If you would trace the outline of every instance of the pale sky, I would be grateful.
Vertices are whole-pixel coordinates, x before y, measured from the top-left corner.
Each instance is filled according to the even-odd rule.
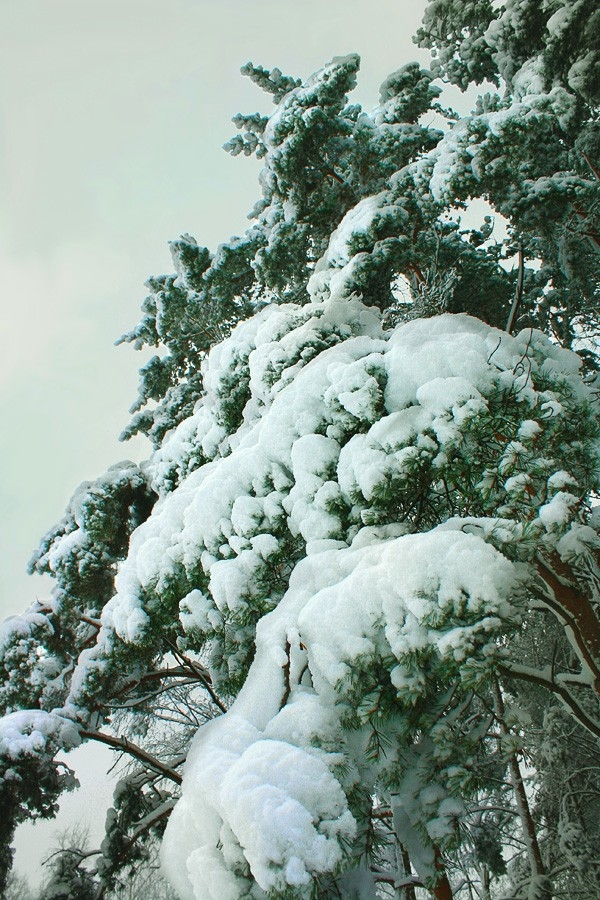
[[[140,0],[0,0],[0,422],[0,615],[16,614],[48,590],[45,582],[25,576],[26,562],[45,530],[58,521],[74,488],[123,458],[140,459],[148,453],[144,440],[120,446],[116,437],[128,419],[127,409],[136,395],[137,370],[146,357],[112,342],[137,322],[147,276],[173,270],[166,243],[186,231],[211,248],[247,227],[245,216],[259,197],[256,161],[228,156],[220,147],[235,131],[232,114],[273,109],[269,98],[238,73],[246,60],[304,78],[333,57],[356,51],[362,56],[362,74],[354,98],[369,108],[377,102],[379,85],[392,70],[415,58],[427,65],[427,56],[411,43],[426,0]],[[92,804],[90,787],[69,798],[67,813],[56,822],[20,829],[17,860],[19,870],[38,881],[39,861],[59,826],[96,808],[92,827],[102,826],[108,786],[98,804]],[[89,761],[78,771],[97,788],[104,783],[93,768],[113,761],[109,750],[79,753]]]

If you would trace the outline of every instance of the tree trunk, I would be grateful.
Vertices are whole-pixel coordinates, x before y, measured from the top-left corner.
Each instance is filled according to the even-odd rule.
[[[533,881],[535,885],[535,893],[531,894],[531,900],[552,900],[552,893],[550,881],[547,875],[540,850],[535,824],[531,812],[518,760],[514,752],[509,759],[509,770],[511,782],[515,796],[516,807],[522,828],[524,842],[527,849],[527,854]],[[496,679],[493,684],[495,713],[497,718],[500,731],[504,736],[509,734],[505,721],[505,710],[502,694],[499,683]]]
[[[435,867],[439,874],[439,879],[433,891],[433,896],[438,900],[452,900],[453,894],[450,883],[447,876],[444,864],[442,860],[441,853],[437,845],[434,846],[435,857]]]
[[[410,859],[408,852],[403,845],[399,844],[399,855],[404,876],[410,876],[412,871]],[[416,894],[414,886],[410,885],[406,885],[402,890],[402,894],[403,900],[416,900]]]

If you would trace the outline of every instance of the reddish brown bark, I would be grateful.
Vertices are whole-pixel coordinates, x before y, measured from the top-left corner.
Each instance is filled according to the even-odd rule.
[[[438,882],[432,892],[436,900],[453,900],[453,894],[451,886],[445,871],[440,850],[437,846],[434,847],[435,859],[435,868],[440,873]]]
[[[594,677],[594,688],[600,695],[600,622],[589,600],[581,593],[565,582],[544,560],[540,559],[537,568],[540,576],[549,589],[550,596],[543,597],[549,607],[562,618],[572,633],[572,641],[580,656],[582,663],[586,665]]]

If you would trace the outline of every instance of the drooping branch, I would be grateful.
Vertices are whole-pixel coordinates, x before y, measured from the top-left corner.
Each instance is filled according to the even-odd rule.
[[[217,695],[213,687],[210,674],[205,667],[186,656],[171,642],[167,641],[170,651],[177,660],[179,664],[153,670],[132,678],[112,693],[108,702],[104,704],[112,709],[127,709],[132,708],[169,691],[174,686],[181,686],[197,684],[202,685],[209,695],[212,701],[221,712],[225,712],[227,708]],[[158,688],[150,687],[141,696],[134,693],[148,684],[157,681],[162,683]],[[166,683],[172,680],[176,685]]]
[[[513,678],[530,682],[545,688],[558,696],[570,710],[573,714],[576,720],[594,736],[600,738],[600,722],[590,716],[563,683],[552,677],[546,677],[543,671],[533,669],[525,666],[508,663],[505,663],[498,667],[499,674],[509,678]]]
[[[141,837],[162,820],[169,817],[177,801],[172,797],[167,800],[151,812],[138,822],[137,826],[129,838],[125,843],[121,849],[121,853],[125,855]],[[108,888],[106,883],[102,881],[97,896],[97,900],[101,900],[105,895]]]
[[[154,690],[150,690],[146,693],[138,696],[134,696],[131,700],[125,700],[121,703],[109,702],[102,704],[112,710],[121,709],[133,709],[174,690],[179,688],[197,685],[198,678],[184,677],[180,676],[180,680],[175,683],[167,684],[162,684]],[[142,684],[143,680],[136,683],[136,687]]]
[[[88,859],[94,856],[100,855],[102,851],[99,849],[84,851],[76,847],[61,847],[54,851],[48,856],[42,860],[42,865],[46,865],[53,859],[62,854],[68,854],[76,858],[81,861]]]
[[[227,707],[221,700],[216,693],[214,689],[209,671],[203,666],[182,653],[176,645],[169,641],[167,641],[172,653],[187,669],[204,687],[214,703],[222,713],[227,712]]]
[[[173,796],[150,813],[139,822],[128,843],[128,846],[132,845],[137,839],[160,821],[169,816],[177,801]]]
[[[170,766],[163,763],[155,757],[125,737],[116,737],[102,732],[82,731],[81,734],[83,738],[94,740],[107,745],[115,749],[128,754],[153,770],[177,784],[180,785],[182,781],[182,776]],[[184,756],[176,762],[180,765],[184,760]]]

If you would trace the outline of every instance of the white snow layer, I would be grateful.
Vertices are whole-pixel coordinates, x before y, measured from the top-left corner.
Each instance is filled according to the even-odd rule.
[[[0,718],[0,755],[16,762],[20,759],[42,756],[48,744],[65,749],[72,749],[80,743],[79,729],[75,723],[59,715],[38,710],[19,710]],[[10,778],[10,771],[3,777]]]
[[[451,523],[430,533],[411,535],[312,554],[298,564],[291,577],[289,590],[275,610],[260,620],[257,631],[255,660],[237,700],[226,714],[201,728],[186,763],[182,797],[171,816],[163,842],[162,857],[166,874],[182,897],[209,900],[247,896],[249,872],[262,891],[307,886],[313,876],[334,871],[357,828],[335,769],[349,754],[339,722],[344,696],[340,685],[358,659],[395,656],[398,662],[390,677],[401,698],[406,680],[415,678],[411,654],[428,648],[441,659],[464,660],[476,645],[483,645],[512,610],[508,599],[515,589],[514,565],[481,538],[455,529]],[[443,826],[444,809],[440,808],[438,828]],[[336,753],[318,748],[334,745]],[[310,671],[310,684],[301,675]]]
[[[544,350],[543,372],[576,380],[579,362],[575,354],[553,347],[544,337],[526,332],[515,339],[468,317],[450,315],[407,323],[383,340],[370,320],[373,314],[356,300],[311,305],[308,312],[270,307],[237,329],[228,342],[240,346],[247,359],[248,395],[240,426],[209,459],[190,472],[189,458],[220,415],[218,404],[211,396],[202,401],[195,415],[175,431],[155,457],[156,485],[160,487],[167,467],[181,478],[180,484],[159,503],[150,518],[132,535],[129,554],[117,578],[118,593],[103,611],[103,623],[127,641],[140,639],[147,621],[143,596],[162,592],[179,571],[197,580],[198,566],[204,571],[212,600],[181,606],[187,628],[198,614],[198,627],[205,628],[209,605],[213,616],[242,607],[281,546],[282,521],[285,532],[302,540],[347,540],[335,504],[367,503],[394,484],[410,480],[411,468],[423,453],[442,458],[459,440],[466,424],[487,410],[486,396],[501,386],[515,391],[529,414],[534,408],[541,421],[560,410],[552,395],[536,392],[522,361],[524,353]],[[334,344],[295,368],[293,378],[287,375],[286,359],[297,359],[306,340],[323,340],[327,325]],[[258,331],[268,334],[270,318],[276,334],[287,328],[276,373],[263,361],[272,351],[272,341],[259,342]],[[532,438],[540,426],[527,414],[525,435]],[[219,382],[211,354],[209,386]],[[351,337],[367,323],[373,336]],[[222,362],[228,348],[218,347]],[[340,321],[344,306],[349,320]]]
[[[196,647],[204,646],[214,683],[244,684],[229,712],[200,729],[186,764],[182,798],[171,816],[163,847],[164,868],[179,894],[191,900],[224,900],[290,889],[308,897],[313,878],[333,873],[342,863],[358,827],[348,797],[365,775],[364,746],[355,752],[342,722],[359,680],[372,663],[387,672],[387,690],[406,711],[427,694],[422,660],[443,679],[469,679],[498,653],[498,637],[518,622],[519,570],[496,547],[515,540],[519,505],[528,502],[534,527],[566,558],[591,552],[595,531],[573,522],[577,510],[575,480],[560,462],[540,456],[538,450],[564,415],[568,398],[590,398],[579,377],[579,359],[530,329],[515,338],[461,314],[414,321],[384,334],[376,312],[356,299],[333,297],[304,306],[268,306],[211,351],[204,365],[206,393],[191,417],[175,429],[149,463],[160,499],[147,521],[135,530],[116,580],[117,593],[105,607],[96,645],[81,652],[65,711],[74,718],[117,641],[143,642],[159,603],[167,616],[179,610],[182,629]],[[493,518],[453,519],[420,535],[394,516],[394,505],[419,494],[419,471],[450,473],[448,460],[466,453],[481,423],[493,430],[498,449],[494,466],[471,490],[492,493]],[[405,808],[421,804],[436,840],[451,831],[459,811],[456,799],[440,788],[435,804],[407,781]],[[18,729],[39,743],[49,722],[40,720]],[[503,425],[487,425],[493,404],[502,404]],[[537,502],[531,499],[541,472],[545,472]],[[397,808],[395,826],[411,831]],[[0,737],[15,746],[13,730]]]

